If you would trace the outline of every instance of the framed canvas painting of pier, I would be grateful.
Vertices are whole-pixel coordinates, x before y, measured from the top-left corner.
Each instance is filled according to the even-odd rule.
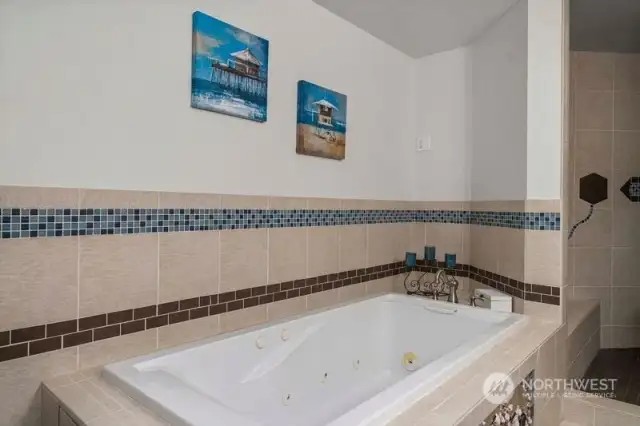
[[[297,130],[296,153],[301,154],[339,160],[345,159],[346,137],[346,120],[347,96],[306,81],[298,81]]]
[[[269,41],[197,11],[193,13],[192,56],[192,78],[191,101],[192,107],[221,113],[261,122],[267,121],[267,94]]]

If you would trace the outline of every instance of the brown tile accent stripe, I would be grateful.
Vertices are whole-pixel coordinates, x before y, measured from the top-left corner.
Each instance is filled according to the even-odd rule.
[[[0,332],[0,362],[70,347],[204,317],[311,294],[406,273],[403,261],[387,264],[304,279],[204,296],[97,315],[66,321]],[[528,284],[468,265],[459,264],[453,269],[446,269],[451,275],[470,278],[522,299],[557,305],[560,303],[559,288]],[[445,266],[443,262],[430,264],[420,259],[414,270],[434,273]]]

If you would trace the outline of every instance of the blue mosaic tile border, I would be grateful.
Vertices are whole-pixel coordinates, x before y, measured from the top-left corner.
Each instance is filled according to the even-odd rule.
[[[498,212],[480,212],[440,210],[419,211],[411,210],[254,210],[232,209],[180,209],[176,208],[154,209],[60,209],[0,208],[0,239],[92,235],[132,234],[263,228],[304,227],[412,222],[467,224],[537,230],[560,230],[560,213]]]

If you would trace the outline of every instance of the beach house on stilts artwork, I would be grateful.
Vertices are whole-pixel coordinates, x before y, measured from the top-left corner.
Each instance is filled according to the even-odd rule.
[[[261,122],[267,120],[267,98],[269,41],[199,12],[194,12],[193,17],[192,89],[191,105],[196,108],[222,113]]]

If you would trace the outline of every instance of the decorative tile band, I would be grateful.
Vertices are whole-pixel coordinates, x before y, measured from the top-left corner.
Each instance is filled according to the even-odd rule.
[[[467,224],[535,230],[560,230],[560,213],[552,213],[470,211],[432,210],[288,210],[234,209],[184,209],[176,208],[154,209],[122,209],[116,208],[80,209],[2,208],[0,212],[0,239],[98,235],[131,234],[263,228],[304,227],[413,222]]]
[[[192,320],[311,294],[406,273],[403,261],[292,281],[215,294],[102,314],[59,322],[0,332],[0,362],[34,355],[165,326],[181,322]],[[461,277],[467,277],[515,296],[527,300],[556,305],[560,304],[560,290],[555,287],[527,284],[468,265],[458,264],[456,268],[447,270],[449,274]],[[432,272],[444,267],[443,262],[430,264],[421,259],[413,270]]]

